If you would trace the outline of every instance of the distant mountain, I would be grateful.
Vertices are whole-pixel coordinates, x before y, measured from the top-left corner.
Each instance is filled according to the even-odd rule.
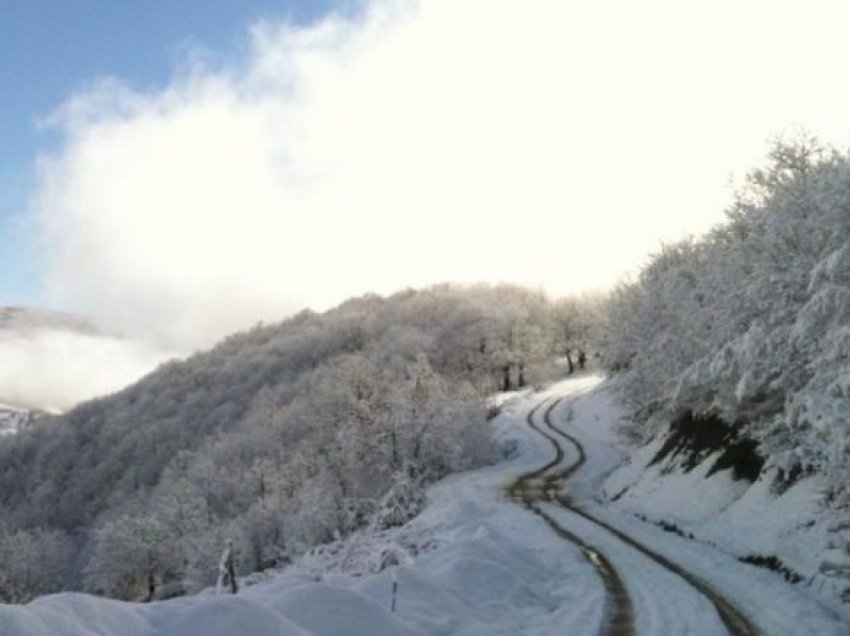
[[[40,411],[19,408],[0,403],[0,436],[2,436],[16,433],[27,428],[37,419],[46,414]]]
[[[73,314],[31,307],[17,306],[0,307],[0,335],[8,335],[9,332],[22,334],[40,331],[61,331],[72,332],[90,335],[106,335],[104,329],[89,318]]]

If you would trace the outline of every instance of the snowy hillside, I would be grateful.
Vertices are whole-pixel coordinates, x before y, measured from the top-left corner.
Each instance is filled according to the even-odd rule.
[[[741,613],[742,633],[762,633],[783,636],[846,634],[850,626],[848,612],[807,584],[789,584],[778,574],[740,561],[708,543],[683,539],[616,507],[598,502],[593,496],[625,456],[616,431],[621,413],[606,390],[597,390],[598,378],[586,377],[562,383],[544,394],[524,394],[509,401],[493,425],[498,437],[517,448],[511,461],[448,477],[428,489],[428,507],[408,525],[375,532],[364,531],[309,553],[281,573],[242,580],[242,590],[236,597],[209,590],[198,596],[143,604],[126,603],[77,594],[48,595],[24,606],[0,606],[0,632],[26,636],[45,633],[80,636],[97,634],[211,636],[283,634],[322,636],[431,635],[435,636],[597,634],[610,618],[612,596],[597,568],[601,558],[620,579],[628,609],[622,628],[644,636],[692,633],[704,635],[727,633],[724,620],[702,590],[710,590]],[[508,487],[532,473],[555,476],[576,463],[575,449],[562,438],[563,458],[553,463],[553,443],[541,433],[554,437],[559,429],[579,440],[587,459],[562,485],[570,506],[559,505],[558,498],[542,496],[530,509],[507,495]],[[592,519],[598,519],[664,559],[655,561]],[[697,513],[703,505],[695,498],[679,497],[680,509]],[[387,555],[400,562],[394,613],[392,609],[393,570]]]
[[[17,408],[0,403],[0,436],[4,435],[13,434],[27,427],[41,415],[40,412]]]
[[[352,299],[321,315],[306,311],[280,323],[232,335],[212,349],[165,365],[115,395],[85,403],[0,445],[0,490],[0,547],[13,546],[17,565],[0,591],[0,599],[22,603],[47,592],[83,590],[129,600],[194,592],[216,581],[215,564],[226,536],[241,550],[240,575],[287,562],[314,546],[349,534],[368,524],[396,525],[418,512],[421,489],[447,474],[493,461],[502,451],[490,440],[485,399],[495,388],[539,381],[551,367],[550,350],[565,338],[565,329],[549,330],[549,309],[541,295],[511,286],[460,288],[440,286],[424,290]],[[32,560],[44,561],[44,546],[51,546],[52,575],[40,583],[30,568]]]
[[[742,558],[783,572],[790,580],[800,578],[850,602],[850,306],[850,194],[850,155],[805,136],[775,143],[764,166],[748,175],[724,221],[705,236],[662,247],[634,281],[612,291],[600,322],[600,345],[606,368],[616,377],[617,396],[629,412],[632,434],[647,444],[606,486],[606,496],[628,509],[685,532],[726,545]],[[699,493],[699,507],[681,507],[691,492]]]
[[[788,559],[801,576],[844,587],[841,593],[850,602],[850,319],[850,155],[806,137],[775,143],[765,165],[751,173],[729,210],[727,220],[702,237],[665,246],[649,262],[636,280],[613,291],[601,322],[601,347],[607,369],[618,375],[618,394],[634,422],[633,433],[652,445],[634,460],[637,468],[652,464],[642,477],[622,475],[610,488],[612,497],[627,487],[622,501],[698,527],[708,537],[723,523],[746,530],[741,539],[754,560]],[[794,546],[797,529],[761,545],[753,542],[751,510],[742,503],[761,501],[743,482],[756,481],[755,490],[808,500],[819,512],[809,532],[820,532],[822,548],[806,556]],[[677,511],[675,490],[687,482],[700,483],[699,474],[710,478],[703,494],[701,518],[688,518]],[[772,503],[755,516],[783,529],[786,515]],[[734,466],[738,481],[725,487],[715,466]]]

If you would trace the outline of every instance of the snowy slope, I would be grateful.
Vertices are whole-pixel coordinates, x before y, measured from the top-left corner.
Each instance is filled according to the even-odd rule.
[[[593,566],[576,546],[556,535],[544,521],[507,498],[505,488],[519,476],[551,460],[551,444],[528,426],[524,417],[533,406],[552,396],[573,395],[552,411],[553,421],[581,437],[589,460],[567,484],[572,496],[688,566],[736,599],[745,599],[751,619],[769,634],[847,634],[848,626],[835,610],[770,572],[741,563],[708,544],[681,539],[641,521],[622,507],[593,501],[599,485],[613,478],[624,457],[614,426],[620,415],[605,391],[595,391],[598,379],[586,376],[554,387],[549,394],[519,395],[505,403],[494,425],[498,435],[517,446],[513,459],[491,467],[448,477],[429,490],[429,507],[407,526],[355,538],[314,552],[279,574],[255,577],[236,597],[214,593],[141,605],[69,593],[43,597],[25,606],[0,606],[0,634],[137,635],[170,634],[190,636],[287,634],[320,636],[437,635],[441,636],[525,634],[529,636],[598,634],[606,592]],[[725,633],[712,607],[687,584],[605,532],[552,503],[548,508],[553,517],[603,550],[624,577],[634,608],[637,634]],[[377,572],[382,553],[399,553],[397,608],[391,613],[392,567]]]
[[[833,530],[837,522],[819,502],[827,487],[824,478],[817,474],[802,478],[781,494],[774,488],[775,473],[767,470],[752,484],[745,480],[734,480],[729,469],[706,476],[717,458],[717,452],[708,456],[692,470],[686,471],[674,461],[651,464],[652,459],[664,443],[665,437],[661,436],[633,453],[629,462],[617,468],[604,482],[599,493],[614,508],[678,530],[699,540],[713,545],[738,558],[755,560],[778,559],[775,563],[788,578],[802,578],[802,585],[827,597],[839,598],[849,586],[850,556]]]

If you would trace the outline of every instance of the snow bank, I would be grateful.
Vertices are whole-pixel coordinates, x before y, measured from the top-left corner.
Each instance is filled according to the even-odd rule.
[[[372,636],[376,634],[391,634],[401,636],[421,636],[422,632],[409,627],[383,607],[359,592],[341,586],[322,583],[316,583],[295,589],[276,600],[271,600],[270,605],[282,614],[288,616],[311,633],[326,636]]]
[[[258,602],[240,596],[207,596],[193,601],[171,604],[179,607],[170,620],[163,620],[170,613],[158,607],[152,608],[153,621],[156,626],[155,633],[165,636],[232,636],[236,634],[255,636],[309,636],[311,632],[305,630],[279,613]]]
[[[153,634],[144,606],[76,593],[62,593],[42,597],[24,606],[0,605],[0,634],[13,636],[102,636],[116,634]]]

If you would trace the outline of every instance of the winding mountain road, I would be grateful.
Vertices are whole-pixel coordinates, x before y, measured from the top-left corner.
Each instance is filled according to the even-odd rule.
[[[544,519],[557,535],[577,546],[582,552],[589,563],[595,568],[603,583],[606,597],[600,633],[627,636],[635,633],[631,601],[624,584],[617,571],[606,556],[559,523],[539,506],[539,502],[553,500],[553,488],[558,488],[558,480],[566,479],[580,464],[576,463],[554,472],[550,472],[564,461],[564,451],[556,440],[541,431],[534,422],[534,415],[543,404],[542,401],[527,414],[526,421],[535,430],[551,440],[556,452],[555,457],[544,466],[520,476],[509,489],[510,496],[534,513]],[[551,411],[559,402],[555,401],[546,410],[544,417],[548,422]]]
[[[612,563],[612,558],[596,544],[603,541],[587,539],[589,527],[585,523],[581,532],[564,521],[562,517],[557,519],[546,510],[546,505],[554,504],[592,524],[592,530],[601,532],[638,553],[653,564],[678,577],[682,586],[687,586],[710,603],[727,632],[736,636],[749,636],[761,633],[733,604],[704,580],[648,547],[639,541],[586,511],[565,493],[566,482],[586,461],[586,453],[580,441],[554,424],[551,415],[563,398],[552,401],[543,412],[543,428],[534,418],[545,404],[545,400],[537,404],[526,416],[526,424],[550,442],[556,455],[540,468],[520,475],[508,489],[509,495],[516,501],[545,520],[557,535],[577,546],[601,578],[606,594],[600,634],[620,636],[636,634],[634,602],[622,575]],[[575,448],[577,455],[575,461],[565,462],[566,454],[561,442],[566,442]]]

